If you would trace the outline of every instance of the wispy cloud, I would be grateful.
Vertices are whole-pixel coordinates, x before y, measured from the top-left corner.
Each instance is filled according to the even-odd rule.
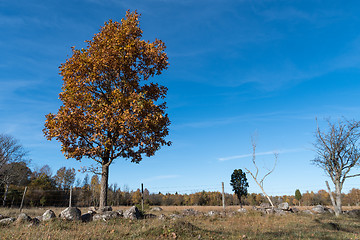
[[[272,155],[276,153],[282,154],[281,153],[299,152],[304,151],[304,149],[297,148],[295,149],[290,149],[278,150],[268,151],[264,152],[256,153],[256,156],[259,156]],[[235,156],[224,157],[217,159],[220,161],[225,161],[237,159],[247,158],[252,156],[254,154],[250,153],[252,154],[235,155]]]

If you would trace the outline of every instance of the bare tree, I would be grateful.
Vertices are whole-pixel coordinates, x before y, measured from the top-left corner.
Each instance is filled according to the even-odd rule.
[[[342,213],[342,202],[341,193],[345,179],[353,177],[360,176],[360,174],[350,174],[350,171],[355,167],[359,165],[360,152],[359,151],[358,143],[360,136],[359,128],[360,126],[360,122],[344,120],[340,120],[336,123],[332,123],[329,119],[327,121],[329,130],[326,132],[321,131],[318,125],[315,135],[316,139],[314,145],[317,156],[312,162],[316,165],[323,169],[335,185],[335,199],[332,195],[329,185],[327,184],[336,216]]]
[[[13,137],[9,135],[4,134],[0,134],[0,170],[5,164],[13,162],[20,162],[25,160],[25,155],[26,157],[27,153],[22,146],[18,141],[18,140]]]
[[[246,168],[245,168],[247,172],[248,173],[250,174],[256,183],[260,188],[262,191],[264,195],[268,200],[272,207],[274,207],[273,203],[270,198],[266,193],[264,190],[263,183],[266,177],[270,175],[275,169],[278,157],[278,153],[274,152],[274,155],[275,159],[273,168],[266,173],[260,181],[257,179],[259,179],[258,176],[259,170],[256,163],[256,141],[254,135],[251,140],[252,142],[253,153],[252,157],[252,161],[254,165],[256,170],[255,174],[254,174],[249,170]]]

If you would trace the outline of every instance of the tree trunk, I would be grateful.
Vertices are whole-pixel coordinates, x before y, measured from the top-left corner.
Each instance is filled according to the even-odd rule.
[[[102,175],[100,184],[101,186],[100,195],[100,199],[99,208],[101,212],[106,205],[107,207],[107,197],[108,183],[109,167],[107,164],[103,164],[102,167]]]
[[[3,207],[5,207],[6,203],[7,196],[8,190],[9,185],[7,184],[6,184],[4,196],[3,201]]]
[[[334,209],[336,217],[337,216],[339,216],[342,212],[342,205],[341,192],[340,183],[336,183],[335,186],[335,192],[336,208]]]

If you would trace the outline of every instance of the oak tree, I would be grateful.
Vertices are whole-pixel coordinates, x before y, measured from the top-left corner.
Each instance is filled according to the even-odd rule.
[[[109,20],[90,41],[86,41],[87,45],[86,49],[78,49],[72,48],[72,56],[60,66],[60,74],[63,79],[62,91],[59,95],[62,105],[56,114],[47,114],[44,133],[49,141],[54,138],[61,142],[61,150],[67,158],[74,158],[80,161],[83,157],[92,159],[100,164],[101,180],[100,209],[107,204],[107,195],[109,166],[115,159],[120,158],[128,159],[138,164],[144,155],[148,157],[153,156],[160,147],[172,144],[164,138],[168,135],[169,118],[166,112],[166,104],[165,99],[167,91],[167,87],[147,81],[150,77],[161,74],[168,66],[168,58],[165,52],[165,45],[162,41],[157,39],[153,42],[142,40],[142,31],[139,25],[139,13],[127,11],[125,18],[120,22]]]

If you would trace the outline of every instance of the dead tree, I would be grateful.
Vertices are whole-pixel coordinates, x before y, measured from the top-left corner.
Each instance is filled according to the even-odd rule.
[[[360,136],[360,130],[359,132],[360,122],[354,121],[340,120],[336,123],[333,123],[327,120],[329,130],[326,132],[321,131],[318,125],[315,135],[316,139],[314,145],[317,156],[312,162],[316,165],[323,169],[335,185],[335,199],[332,195],[332,193],[328,184],[327,185],[336,216],[339,216],[342,211],[342,202],[341,193],[345,179],[353,177],[360,176],[360,174],[350,174],[350,171],[360,163],[360,155],[358,143]]]
[[[278,157],[278,153],[274,151],[274,155],[275,159],[273,168],[266,173],[260,181],[257,179],[259,179],[258,176],[259,170],[256,163],[256,142],[253,136],[252,138],[252,149],[253,147],[252,161],[254,165],[256,170],[255,174],[254,174],[249,170],[246,168],[245,168],[247,172],[248,173],[250,174],[256,183],[260,188],[262,191],[264,195],[268,200],[271,206],[274,207],[274,205],[270,198],[266,193],[264,190],[263,184],[266,177],[270,175],[274,170],[275,169]]]

